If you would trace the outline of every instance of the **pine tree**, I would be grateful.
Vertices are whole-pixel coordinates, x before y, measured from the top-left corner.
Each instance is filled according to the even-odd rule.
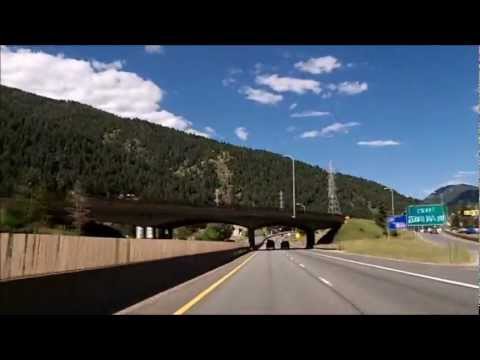
[[[378,226],[382,228],[384,233],[386,233],[386,225],[387,225],[386,221],[387,215],[384,205],[382,203],[379,208],[377,213],[375,217],[375,222]]]

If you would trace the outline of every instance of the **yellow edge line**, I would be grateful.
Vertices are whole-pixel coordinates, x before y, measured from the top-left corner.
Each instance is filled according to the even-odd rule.
[[[188,311],[191,308],[216,288],[222,283],[238,271],[250,260],[257,254],[254,253],[232,270],[217,281],[206,289],[200,293],[187,303],[172,314],[175,315],[181,315]]]

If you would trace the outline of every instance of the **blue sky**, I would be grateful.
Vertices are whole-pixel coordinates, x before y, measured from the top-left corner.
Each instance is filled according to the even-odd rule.
[[[93,105],[124,116],[134,116],[189,132],[195,132],[229,143],[291,155],[300,160],[323,167],[331,160],[338,171],[376,181],[392,187],[404,194],[421,198],[440,186],[452,183],[476,183],[476,122],[478,115],[473,109],[478,102],[477,83],[478,77],[477,48],[470,46],[151,46],[147,48],[143,46],[9,46],[2,48],[2,84],[56,98],[68,98]]]

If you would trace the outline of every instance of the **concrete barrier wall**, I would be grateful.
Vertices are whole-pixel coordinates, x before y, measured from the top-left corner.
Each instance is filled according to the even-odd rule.
[[[202,274],[247,253],[249,249],[245,247],[236,249],[199,253],[192,255],[179,256],[114,266],[40,276],[4,280],[0,280],[0,315],[40,315],[63,314],[83,315],[100,314],[113,314],[147,298]],[[195,251],[195,247],[186,246],[182,251]],[[142,252],[136,251],[137,256],[141,256]]]
[[[0,279],[11,279],[89,269],[156,260],[242,248],[239,244],[228,242],[204,241],[171,240],[134,239],[112,238],[103,238],[57,235],[19,234],[0,233]]]

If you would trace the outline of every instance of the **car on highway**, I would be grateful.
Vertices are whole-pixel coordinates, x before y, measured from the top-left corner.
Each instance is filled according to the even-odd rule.
[[[439,233],[438,229],[434,228],[430,228],[432,229],[429,229],[429,233],[432,234],[439,234]]]
[[[467,234],[476,234],[478,233],[478,229],[474,228],[469,228],[465,229],[464,233]]]
[[[275,242],[273,240],[269,239],[268,239],[266,243],[266,248],[267,250],[274,249],[275,249]]]
[[[290,248],[289,243],[289,241],[285,240],[281,242],[280,248],[283,249],[288,249]]]

